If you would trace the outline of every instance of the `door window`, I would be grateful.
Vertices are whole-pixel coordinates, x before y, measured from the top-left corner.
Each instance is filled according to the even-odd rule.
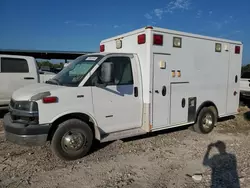
[[[133,85],[134,82],[133,77],[131,61],[129,57],[110,57],[105,60],[105,62],[112,62],[114,66],[114,70],[113,74],[114,76],[114,80],[107,85]],[[97,70],[90,78],[86,83],[85,86],[95,86],[96,84],[97,83],[101,83],[101,81],[99,78],[100,68],[101,68],[100,66]]]
[[[1,72],[4,73],[28,73],[29,71],[28,63],[25,59],[13,58],[7,58],[3,57],[2,59],[1,57]]]

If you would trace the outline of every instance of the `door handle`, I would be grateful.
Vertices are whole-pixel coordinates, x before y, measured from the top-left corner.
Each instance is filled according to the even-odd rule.
[[[33,80],[35,78],[33,77],[24,77],[25,80]]]
[[[83,95],[77,95],[77,98],[83,98],[85,96]]]
[[[159,91],[157,90],[155,90],[155,93],[159,93]]]
[[[137,97],[138,97],[138,87],[134,87],[134,96]]]
[[[165,96],[166,94],[166,86],[163,86],[162,89],[162,95]]]

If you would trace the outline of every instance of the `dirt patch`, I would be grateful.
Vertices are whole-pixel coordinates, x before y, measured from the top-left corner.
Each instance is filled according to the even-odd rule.
[[[203,166],[204,158],[210,143],[216,143],[219,139],[225,144],[227,153],[233,154],[237,160],[237,171],[239,182],[242,188],[247,188],[250,183],[250,165],[249,161],[250,155],[249,151],[250,147],[249,123],[245,116],[249,109],[244,109],[233,119],[227,120],[219,123],[212,133],[206,135],[198,134],[186,128],[176,129],[158,132],[148,136],[144,136],[116,141],[98,145],[95,150],[87,156],[79,160],[70,162],[61,161],[51,153],[49,145],[42,147],[25,147],[16,145],[5,141],[4,136],[0,134],[0,187],[49,187],[104,188],[114,187],[121,188],[150,188],[154,187],[161,188],[169,187],[174,188],[197,188],[210,187],[211,182],[214,177],[211,177],[211,170],[208,166]],[[195,182],[192,177],[192,173],[195,174],[197,169],[201,173],[202,177],[201,181]],[[210,155],[218,154],[218,150],[212,147]],[[202,166],[202,170],[198,169]]]
[[[0,110],[0,133],[3,132],[3,119],[4,115],[8,112],[4,110]]]
[[[222,133],[226,133],[239,134],[237,133],[249,134],[250,128],[250,112],[249,108],[245,107],[241,107],[240,110],[239,114],[237,115],[232,119],[226,120],[228,121],[219,122],[217,126],[219,128],[218,131],[218,132]]]

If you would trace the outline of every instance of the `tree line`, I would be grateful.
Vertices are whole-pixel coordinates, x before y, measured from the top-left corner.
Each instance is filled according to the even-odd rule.
[[[250,72],[250,64],[246,64],[248,65],[243,65],[241,70],[241,74],[243,74],[245,72]]]
[[[39,61],[41,62],[37,62],[37,64],[39,68],[44,67],[48,67],[52,69],[62,69],[64,67],[64,63],[52,63],[49,61]]]

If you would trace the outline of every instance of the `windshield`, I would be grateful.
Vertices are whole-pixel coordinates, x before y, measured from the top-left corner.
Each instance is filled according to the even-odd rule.
[[[85,55],[79,57],[72,62],[54,77],[53,78],[53,79],[47,81],[46,83],[51,84],[55,84],[59,85],[68,86],[77,87],[84,78],[89,72],[100,60],[104,56],[100,55]]]

